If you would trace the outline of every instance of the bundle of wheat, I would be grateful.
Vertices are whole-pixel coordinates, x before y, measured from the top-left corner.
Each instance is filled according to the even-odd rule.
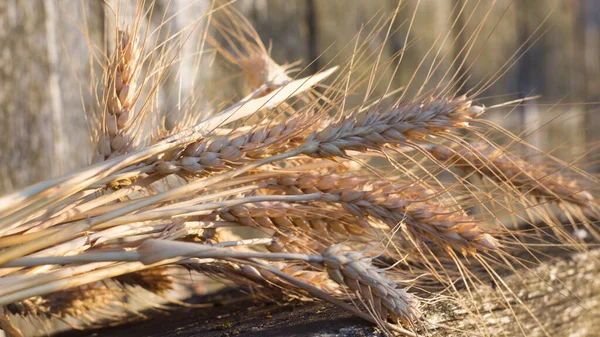
[[[558,170],[540,163],[530,163],[490,140],[495,125],[479,120],[486,110],[473,96],[451,95],[446,88],[389,103],[390,94],[368,99],[351,108],[346,97],[368,80],[367,97],[376,75],[385,70],[366,44],[356,41],[354,53],[339,77],[323,85],[339,67],[333,67],[309,76],[293,78],[290,66],[278,66],[249,24],[228,4],[214,5],[207,15],[217,29],[216,37],[198,23],[187,29],[203,29],[198,58],[209,48],[243,70],[249,93],[220,112],[198,121],[189,116],[174,128],[154,124],[158,118],[149,118],[157,86],[167,75],[181,50],[171,39],[161,43],[149,41],[159,33],[142,32],[143,8],[138,8],[134,28],[117,27],[115,52],[104,61],[103,98],[98,101],[97,152],[92,165],[55,179],[42,182],[0,198],[0,306],[11,315],[41,319],[83,316],[79,325],[92,326],[125,319],[119,315],[108,315],[108,306],[120,301],[135,285],[177,303],[167,293],[180,279],[169,265],[241,284],[273,286],[281,291],[337,304],[378,325],[386,333],[420,334],[432,325],[424,304],[453,298],[475,316],[468,299],[459,298],[458,289],[489,280],[502,283],[497,269],[536,262],[542,237],[535,237],[515,223],[501,222],[499,210],[512,215],[515,205],[540,212],[543,219],[554,219],[555,213],[535,208],[548,200],[564,206],[564,212],[584,222],[595,235],[592,220],[599,212],[593,194],[595,179],[548,156]],[[547,235],[544,225],[556,231],[551,237],[568,248],[575,240],[569,228],[553,226],[554,221],[535,227]],[[376,23],[373,32],[392,26],[396,13]],[[0,322],[8,333],[17,334],[7,315]],[[375,64],[369,72],[355,73],[356,64]],[[586,186],[561,173],[562,169],[587,180]],[[489,178],[482,184],[467,179],[475,173]],[[148,136],[148,127],[163,131]],[[496,190],[484,193],[490,183]]]

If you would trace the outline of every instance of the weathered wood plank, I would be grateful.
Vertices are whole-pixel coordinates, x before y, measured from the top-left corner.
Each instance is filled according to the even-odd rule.
[[[83,22],[83,7],[78,3],[68,8],[64,2],[34,0],[30,1],[0,1],[0,39],[2,46],[0,57],[0,148],[0,194],[73,170],[87,164],[91,148],[89,140],[89,130],[81,99],[80,84],[87,87],[90,77],[86,36],[73,27]],[[98,14],[102,17],[100,4],[84,3],[88,16],[89,39],[94,39],[102,23],[97,20]]]

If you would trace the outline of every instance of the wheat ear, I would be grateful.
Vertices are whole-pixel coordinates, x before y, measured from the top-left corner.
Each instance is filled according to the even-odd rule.
[[[451,210],[427,201],[432,193],[412,183],[405,184],[355,177],[346,177],[335,175],[325,176],[307,173],[308,174],[285,174],[272,181],[269,187],[273,189],[283,190],[288,194],[298,195],[318,192],[331,195],[347,209],[358,216],[369,215],[384,222],[393,228],[401,224],[405,224],[409,234],[415,236],[418,242],[422,242],[426,239],[434,241],[439,245],[446,248],[453,248],[464,253],[474,253],[478,249],[496,249],[500,246],[493,237],[482,230],[476,221],[459,210]]]
[[[349,288],[365,300],[368,306],[383,322],[389,318],[393,321],[401,320],[408,324],[415,322],[422,316],[417,299],[402,289],[398,288],[396,282],[386,277],[383,271],[371,265],[371,259],[364,257],[362,253],[343,250],[341,245],[335,245],[328,248],[323,254],[323,263],[329,276],[336,282]]]
[[[113,279],[123,285],[133,285],[141,287],[155,294],[162,294],[172,289],[173,289],[174,283],[173,277],[168,273],[169,267],[165,266],[157,266],[159,267],[150,268],[135,272],[121,275]]]
[[[425,141],[427,137],[447,132],[454,128],[468,128],[471,120],[483,112],[483,107],[473,106],[471,101],[464,96],[451,99],[426,100],[421,102],[407,104],[382,112],[377,109],[372,109],[365,112],[358,112],[351,115],[339,122],[330,124],[321,131],[311,134],[306,140],[306,149],[305,154],[315,157],[342,157],[346,155],[346,151],[351,150],[364,152],[369,149],[380,149],[384,144],[403,145],[413,141]]]
[[[117,45],[108,67],[108,82],[105,87],[104,100],[109,114],[104,116],[105,130],[105,134],[101,135],[97,145],[99,155],[105,159],[114,154],[118,155],[129,152],[133,140],[130,133],[131,127],[131,121],[134,113],[133,108],[137,97],[136,82],[140,70],[139,59],[139,52],[137,44],[134,37],[129,33],[125,31],[119,30],[117,34]]]
[[[480,143],[474,143],[466,147],[452,146],[451,148],[439,146],[432,146],[430,151],[434,157],[440,161],[451,163],[455,167],[463,171],[472,172],[485,176],[499,183],[505,182],[520,190],[524,191],[526,195],[541,199],[574,204],[584,209],[593,210],[597,209],[596,199],[582,186],[578,180],[565,176],[562,170],[551,167],[542,163],[528,162],[502,149]]]
[[[70,317],[77,318],[82,316],[91,317],[91,313],[99,309],[106,308],[113,303],[118,303],[122,298],[124,294],[117,289],[109,287],[104,283],[97,282],[76,287],[42,296],[36,296],[25,299],[6,305],[6,309],[11,313],[25,317],[40,318],[63,318]]]
[[[342,237],[348,237],[365,235],[367,230],[370,228],[370,224],[365,220],[340,209],[336,209],[323,204],[310,205],[277,203],[259,203],[257,204],[245,204],[229,207],[218,211],[218,216],[227,221],[235,221],[247,226],[262,227],[266,228],[279,229],[283,228],[290,229],[296,229],[308,233],[315,231],[322,234],[333,235],[337,234]]]
[[[223,37],[229,44],[229,46],[221,46],[215,38],[209,37],[209,42],[214,45],[224,59],[233,64],[237,65],[242,71],[246,79],[248,88],[254,90],[261,88],[265,89],[263,95],[287,84],[292,80],[287,73],[290,66],[282,66],[278,64],[270,57],[270,53],[265,47],[259,35],[245,17],[240,13],[234,9],[227,8],[223,11],[225,16],[225,21],[215,20],[214,25],[221,33]],[[239,29],[233,30],[229,27],[231,21],[239,22]]]
[[[198,176],[204,176],[212,173],[225,171],[233,167],[238,167],[248,162],[280,153],[294,147],[299,131],[305,128],[306,122],[301,118],[294,119],[268,127],[261,127],[248,132],[238,132],[231,135],[205,139],[188,145],[182,150],[169,153],[156,164],[156,171],[163,174],[177,173],[183,177]]]

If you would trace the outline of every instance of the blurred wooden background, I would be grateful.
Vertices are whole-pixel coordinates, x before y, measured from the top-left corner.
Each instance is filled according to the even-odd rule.
[[[573,155],[584,153],[584,144],[600,140],[596,129],[600,124],[596,104],[586,103],[600,101],[600,0],[501,0],[495,1],[439,0],[403,1],[401,12],[394,23],[396,31],[384,49],[384,59],[400,51],[406,41],[411,42],[394,82],[396,86],[406,85],[427,52],[438,38],[435,50],[446,56],[440,67],[466,74],[465,89],[471,88],[501,67],[522,46],[529,49],[500,80],[481,96],[486,105],[530,95],[543,96],[504,118],[506,111],[494,110],[488,117],[517,133],[527,125],[535,123],[544,130],[534,133],[528,140],[548,150],[562,144],[562,152]],[[89,88],[91,75],[89,45],[106,46],[107,34],[112,33],[109,15],[100,1],[4,0],[0,2],[0,145],[0,194],[85,166],[90,160],[92,151],[85,111],[93,109],[96,102],[80,88]],[[350,57],[352,48],[343,48],[369,19],[394,12],[398,1],[384,0],[240,0],[235,5],[255,26],[265,43],[272,42],[274,59],[280,63],[303,59],[303,65],[320,56],[308,69],[314,71],[325,65],[339,52],[341,60]],[[198,18],[211,6],[208,0],[192,1],[157,1],[153,22],[159,23],[164,10],[179,14],[172,25],[181,27]],[[467,62],[460,70],[452,61],[487,15],[475,48],[476,62]],[[425,62],[414,81],[422,79],[430,65]],[[372,43],[374,48],[383,41],[385,30]],[[416,18],[407,39],[405,39],[413,12]],[[574,105],[552,105],[552,103],[581,103]],[[545,122],[557,116],[557,120],[546,126]]]

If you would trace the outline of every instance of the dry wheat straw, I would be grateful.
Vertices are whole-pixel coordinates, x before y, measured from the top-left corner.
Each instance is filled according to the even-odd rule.
[[[293,264],[280,269],[285,273],[299,280],[307,283],[330,294],[341,297],[345,294],[340,288],[339,284],[330,278],[326,272],[317,270],[312,270],[307,268],[303,265],[293,265]]]
[[[215,261],[215,262],[191,265],[189,267],[197,271],[214,276],[229,282],[234,281],[234,284],[257,284],[265,286],[273,286],[281,291],[289,293],[296,293],[302,289],[296,288],[292,288],[273,273],[267,270],[238,262],[226,261]],[[311,267],[304,264],[300,264],[281,262],[270,262],[270,266],[300,281],[337,296],[343,296],[344,294],[337,283],[329,278],[326,272],[319,270],[311,269]],[[302,299],[311,299],[305,297]]]
[[[0,329],[9,337],[23,337],[23,335],[19,329],[14,325],[9,316],[4,308],[0,306]]]
[[[287,69],[279,65],[266,53],[262,53],[238,59],[238,64],[243,71],[250,88],[258,88],[264,84],[268,88],[267,93],[284,85],[290,82],[291,78],[287,74]]]
[[[280,103],[303,93],[319,83],[332,74],[338,67],[333,67],[320,73],[292,81],[287,85],[263,97],[254,98],[254,95],[250,95],[214,116],[196,125],[192,128],[170,136],[149,147],[138,150],[123,156],[113,158],[66,175],[62,177],[42,182],[0,198],[0,211],[5,212],[5,216],[0,219],[0,233],[17,227],[29,216],[53,204],[59,203],[69,196],[75,193],[85,189],[117,172],[135,167],[141,162],[148,160],[155,162],[157,157],[191,143],[203,139],[207,131],[253,114],[262,109],[272,108]]]
[[[233,9],[224,9],[225,20],[216,20],[213,25],[222,33],[222,39],[226,41],[228,45],[223,46],[215,39],[209,37],[209,41],[219,52],[222,57],[227,61],[238,66],[243,71],[249,90],[255,90],[265,88],[264,93],[266,94],[287,84],[292,80],[288,74],[290,70],[291,66],[282,66],[276,63],[270,56],[270,52],[265,47],[259,35],[245,17],[240,13]],[[230,22],[237,22],[237,29],[232,29]]]
[[[169,242],[160,242],[155,240],[146,242],[140,251],[140,255],[145,263],[153,263],[161,259],[182,256],[202,258],[219,256],[233,258],[240,258],[263,257],[270,260],[275,259],[291,260],[296,259],[303,260],[317,266],[324,265],[329,277],[339,284],[348,287],[365,300],[378,317],[384,321],[388,319],[395,321],[401,320],[407,323],[417,321],[421,316],[418,301],[404,290],[398,288],[396,282],[386,277],[383,271],[371,265],[371,259],[364,257],[361,253],[342,250],[340,245],[331,246],[321,255],[288,254],[236,252],[211,248],[204,245]],[[251,266],[243,266],[232,264],[225,264],[230,269],[203,265],[197,267],[206,270],[212,268],[212,272],[228,275],[234,274],[243,276],[256,281],[264,280],[278,282],[276,278],[269,271],[265,272]],[[302,279],[306,282],[315,281],[322,285],[322,276],[314,273],[308,273],[309,279]],[[279,270],[291,276],[298,275],[298,268],[291,269],[285,265]]]
[[[353,115],[338,123],[330,124],[323,129],[308,135],[304,139],[300,136],[309,132],[307,116],[295,118],[268,128],[229,136],[225,136],[193,143],[181,152],[166,156],[164,160],[157,164],[156,169],[163,174],[168,174],[182,171],[182,176],[223,171],[229,168],[242,165],[246,162],[279,154],[297,148],[304,154],[315,157],[346,157],[346,151],[364,151],[368,149],[379,149],[385,144],[403,145],[410,141],[424,141],[426,137],[449,131],[453,128],[466,128],[472,118],[482,113],[482,108],[473,105],[463,97],[450,100],[444,99],[402,106],[383,113],[374,110]]]
[[[301,232],[283,229],[279,229],[271,236],[273,241],[265,247],[269,251],[275,253],[281,253],[285,252],[290,253],[320,253],[328,246],[334,243],[335,241],[326,237],[321,237],[321,238],[308,235]]]

